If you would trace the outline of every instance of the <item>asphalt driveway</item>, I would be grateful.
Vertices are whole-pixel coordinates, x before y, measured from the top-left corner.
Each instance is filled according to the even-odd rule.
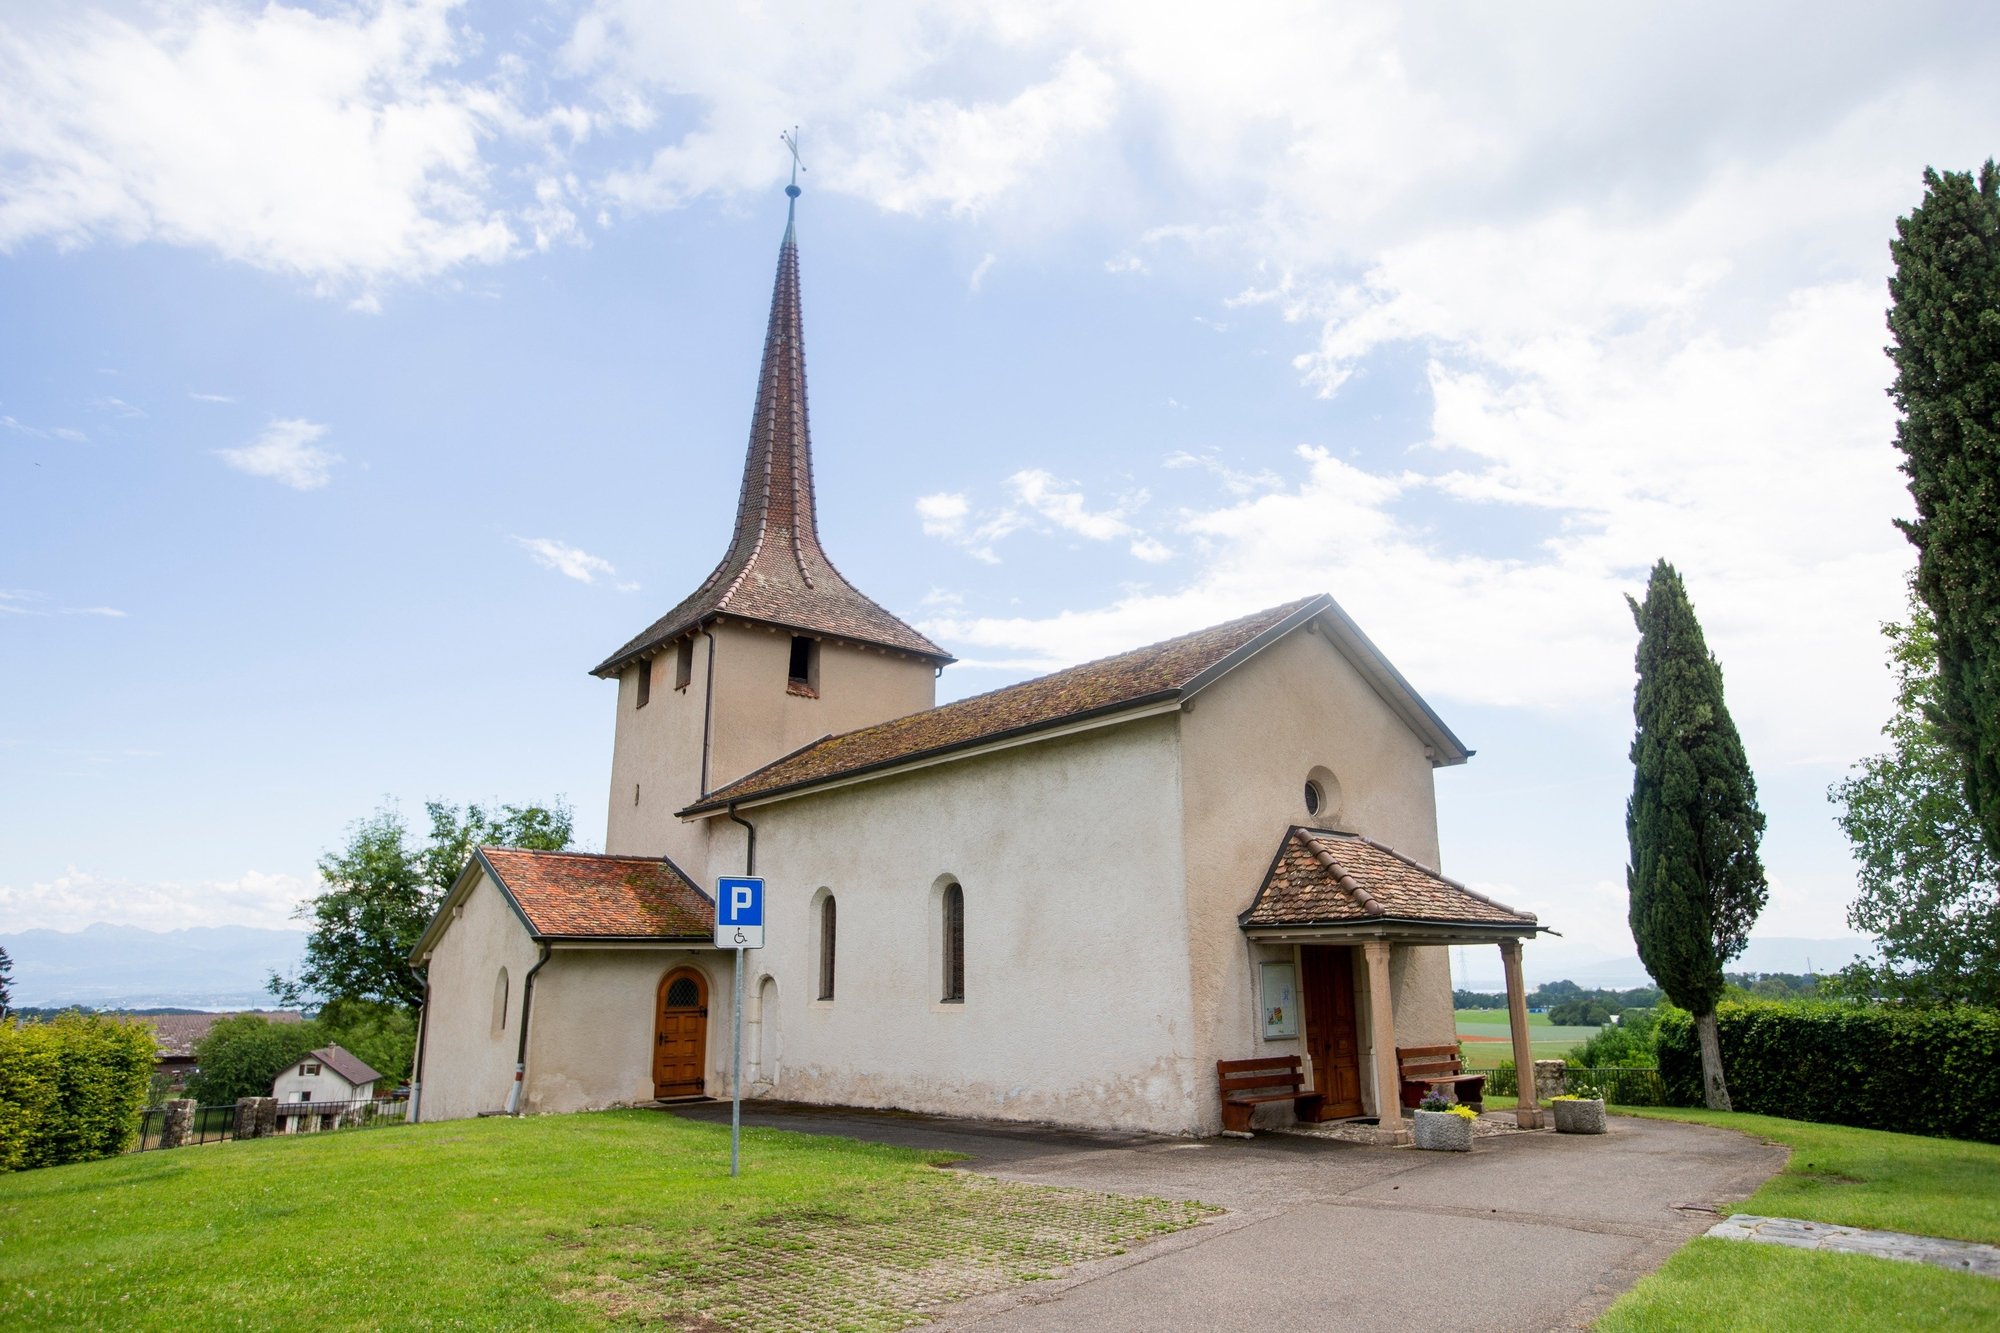
[[[1062,1279],[1017,1287],[954,1306],[929,1328],[1002,1333],[1033,1330],[1268,1330],[1301,1322],[1338,1330],[1530,1330],[1585,1327],[1621,1292],[1714,1222],[1713,1205],[1746,1196],[1784,1164],[1785,1150],[1710,1127],[1614,1117],[1605,1137],[1523,1133],[1481,1138],[1471,1154],[1429,1153],[1267,1133],[1253,1140],[1184,1140],[868,1111],[760,1103],[744,1107],[744,1123],[968,1154],[960,1167],[1011,1180],[1128,1194],[1201,1200],[1230,1210],[1211,1223],[1152,1242],[1124,1256],[1081,1266]],[[728,1123],[726,1103],[675,1108],[689,1118]]]

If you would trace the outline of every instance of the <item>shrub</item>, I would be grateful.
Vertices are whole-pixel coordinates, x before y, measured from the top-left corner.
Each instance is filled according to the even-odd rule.
[[[1510,1059],[1503,1061],[1488,1073],[1484,1088],[1484,1092],[1499,1096],[1516,1095],[1518,1085],[1515,1063]]]
[[[1976,1008],[1906,1009],[1825,1002],[1725,1001],[1716,1011],[1724,1063],[1734,1109],[1801,1120],[2000,1143],[2000,1012]],[[1670,1105],[1701,1105],[1700,1059],[1693,1027],[1687,1014],[1673,1011],[1662,1019],[1658,1042],[1659,1065]]]
[[[151,1026],[67,1013],[45,1023],[0,1023],[0,1170],[9,1171],[89,1160],[121,1153],[133,1140],[158,1046]]]
[[[198,1072],[188,1083],[188,1096],[204,1104],[232,1103],[241,1097],[267,1096],[278,1073],[324,1042],[322,1030],[316,1024],[285,1021],[273,1023],[260,1014],[243,1013],[216,1021],[193,1049]]]

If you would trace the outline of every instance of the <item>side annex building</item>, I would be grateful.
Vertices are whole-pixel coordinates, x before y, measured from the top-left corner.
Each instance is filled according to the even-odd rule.
[[[1471,754],[1330,596],[1309,596],[1169,640],[938,707],[934,685],[950,654],[855,589],[829,561],[817,535],[795,227],[789,217],[780,252],[738,508],[725,556],[694,592],[594,668],[618,686],[606,853],[479,850],[446,897],[411,957],[427,978],[412,1115],[422,1121],[728,1095],[733,953],[712,947],[713,885],[723,874],[765,877],[768,948],[746,954],[743,1096],[1191,1135],[1222,1129],[1216,1061],[1299,1054],[1327,1119],[1382,1116],[1385,1138],[1401,1132],[1395,1049],[1455,1041],[1448,946],[1499,945],[1518,1006],[1520,948],[1539,923],[1441,876],[1433,773]],[[1260,1123],[1292,1114],[1284,1103],[1259,1108]]]

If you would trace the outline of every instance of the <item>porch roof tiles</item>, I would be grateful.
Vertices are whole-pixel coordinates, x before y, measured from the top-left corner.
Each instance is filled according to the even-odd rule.
[[[1354,833],[1295,826],[1289,829],[1251,906],[1238,918],[1243,929],[1396,922],[1495,928],[1496,932],[1536,930],[1537,917],[1502,905],[1377,842]]]

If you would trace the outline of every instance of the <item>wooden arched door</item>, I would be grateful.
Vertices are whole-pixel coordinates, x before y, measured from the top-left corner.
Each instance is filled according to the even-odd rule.
[[[707,1007],[707,980],[698,970],[685,967],[672,970],[662,979],[656,995],[653,1076],[656,1099],[703,1096],[706,1057]]]

